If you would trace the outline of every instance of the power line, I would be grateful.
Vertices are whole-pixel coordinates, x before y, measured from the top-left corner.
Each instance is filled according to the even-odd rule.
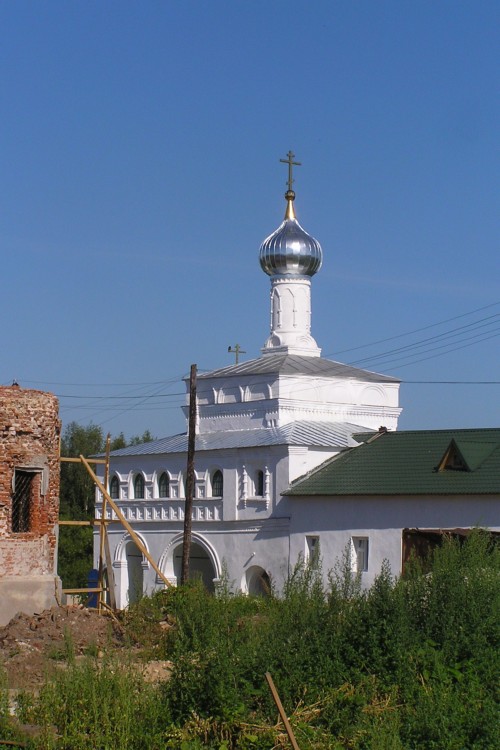
[[[378,354],[347,363],[352,366],[362,365],[366,362],[373,362],[388,358],[390,354],[397,354],[401,352],[420,349],[428,342],[440,339],[455,338],[463,331],[468,328],[474,328],[485,327],[492,324],[484,321],[492,321],[499,317],[499,314],[495,314],[437,335]],[[62,385],[80,387],[124,387],[145,388],[157,385],[166,385],[176,383],[185,375],[180,375],[168,380],[135,383],[69,383],[29,380],[23,380],[27,383],[50,385]],[[499,301],[456,316],[404,333],[348,349],[341,350],[335,354],[353,351],[387,341],[394,340],[456,320],[463,318],[484,310],[500,305]],[[126,394],[105,396],[97,395],[58,394],[58,398],[91,399],[98,401],[109,399],[119,400],[124,399],[136,400],[144,398],[143,394],[132,396]],[[185,392],[176,392],[169,394],[156,394],[160,397],[165,398],[185,395]],[[486,339],[481,338],[477,341],[473,340],[468,346]],[[433,350],[429,349],[419,353]],[[200,372],[204,371],[200,367]]]
[[[474,344],[480,343],[489,339],[494,338],[500,335],[500,332],[488,336],[484,336],[483,338],[475,340],[470,343],[448,349],[446,351],[435,354],[403,364],[399,364],[393,365],[389,369],[400,368],[409,366],[425,361],[442,356],[446,354],[466,348]]]
[[[498,332],[488,336],[484,335],[469,337],[468,343],[458,346],[452,346],[450,342],[435,347],[431,347],[421,352],[421,354],[441,349],[446,346],[446,351],[438,353],[409,362],[404,363],[404,360],[416,355],[409,354],[401,359],[397,360],[393,367],[403,367],[443,355],[481,342],[500,335]],[[177,392],[170,394],[162,394],[155,393],[147,395],[125,396],[109,396],[93,397],[75,396],[74,398],[82,399],[87,398],[94,400],[107,400],[114,399],[119,401],[124,400],[139,401],[143,404],[152,399],[185,396],[185,392]],[[69,408],[78,409],[82,408],[91,409],[95,406],[100,406],[101,410],[107,411],[114,410],[120,410],[120,406],[112,407],[101,406],[97,404],[89,404],[91,405],[73,406],[68,405],[64,408]],[[293,390],[293,394],[296,395],[302,391],[310,390],[311,386],[307,385]],[[480,385],[487,382],[495,385],[495,381],[467,381],[471,384],[476,384]],[[178,405],[174,406],[167,406],[164,404],[157,404],[161,409],[174,408],[178,408]],[[267,383],[267,379],[263,378],[252,383],[256,385]],[[123,413],[137,407],[131,406],[125,409]],[[407,347],[402,347],[401,351],[407,350]],[[422,381],[430,384],[434,381]],[[459,381],[441,381],[451,383]],[[388,355],[379,355],[381,358],[385,356],[386,359]],[[150,403],[150,407],[155,406]],[[437,337],[431,337],[432,340]],[[403,383],[411,381],[402,381]]]
[[[496,381],[461,381],[431,380],[404,380],[401,384],[431,384],[435,385],[439,384],[446,385],[500,385],[500,380]]]
[[[135,390],[149,390],[154,392],[130,395],[130,391],[121,395],[97,395],[61,394],[57,397],[64,400],[72,399],[80,401],[89,400],[88,404],[61,404],[61,411],[89,410],[98,409],[94,416],[102,416],[104,412],[117,412],[101,423],[102,424],[132,410],[139,411],[150,411],[178,409],[180,404],[168,405],[165,401],[159,403],[153,399],[174,399],[178,397],[185,396],[185,392],[159,393],[155,386],[164,387],[180,381],[184,374],[168,380],[154,381],[138,383],[48,383],[44,381],[25,380],[26,383],[80,387],[95,387],[110,388],[125,387]],[[352,366],[373,362],[385,362],[384,367],[397,368],[406,367],[468,347],[497,336],[496,329],[488,335],[478,329],[492,327],[497,321],[499,314],[493,314],[447,331],[349,363]],[[404,333],[378,340],[372,343],[341,350],[337,354],[354,351],[390,341],[399,339],[461,319],[500,305],[499,301],[456,316]],[[483,385],[498,385],[498,381],[453,381],[401,381],[410,384]],[[303,391],[309,390],[310,386],[293,389],[293,396]],[[267,378],[260,380],[262,384],[267,383]],[[464,335],[476,331],[471,337]],[[252,385],[259,385],[258,379]],[[429,346],[432,342],[438,346]],[[422,353],[430,356],[421,357]],[[112,406],[111,401],[118,402]]]
[[[50,381],[42,381],[27,379],[21,379],[25,384],[40,385],[78,387],[142,387],[158,385],[166,385],[179,382],[186,375],[180,374],[170,379],[158,381],[131,383],[73,383]]]
[[[500,301],[498,301],[462,314],[426,326],[393,336],[354,347],[338,351],[335,355],[354,351],[376,345],[408,336],[454,321],[496,306],[500,305]],[[332,353],[326,356],[334,356]]]
[[[113,399],[118,400],[139,399],[144,398],[152,398],[184,396],[186,392],[176,392],[174,393],[169,393],[155,394],[145,397],[142,395],[133,396],[125,395],[108,395],[104,396],[92,395],[61,394],[54,394],[59,398],[89,399],[96,400],[109,400]]]
[[[392,354],[397,354],[405,351],[409,351],[419,349],[431,342],[451,338],[455,338],[467,332],[466,329],[475,329],[484,328],[500,322],[500,314],[496,314],[465,325],[455,328],[443,333],[432,336],[410,344],[383,352],[377,355],[370,356],[359,360],[353,361],[349,364],[356,365],[376,360],[385,359]],[[447,344],[443,344],[445,347]]]

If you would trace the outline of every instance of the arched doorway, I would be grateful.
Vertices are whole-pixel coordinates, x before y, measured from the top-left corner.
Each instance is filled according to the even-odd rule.
[[[115,586],[115,593],[116,605],[118,609],[124,609],[141,599],[145,592],[145,572],[149,567],[146,559],[128,533],[122,536],[115,550],[113,565],[113,575]],[[147,541],[144,536],[136,534],[146,549],[148,549]]]
[[[269,596],[272,590],[270,578],[267,572],[259,566],[252,566],[246,573],[246,587],[248,595],[259,596]]]
[[[200,578],[208,591],[215,592],[214,580],[216,573],[214,566],[206,549],[196,542],[192,542],[190,550],[189,567],[189,579],[193,580]],[[173,558],[173,566],[174,574],[180,584],[181,576],[182,564],[183,544],[181,543],[174,549]]]
[[[216,551],[209,541],[199,534],[193,534],[190,551],[190,579],[200,578],[208,591],[214,592],[216,584],[220,578],[222,567]],[[172,539],[161,555],[159,562],[159,568],[174,585],[179,585],[181,578],[183,543],[183,534],[178,534]]]
[[[135,603],[141,599],[144,589],[144,579],[142,563],[143,555],[133,541],[128,541],[125,548],[125,552],[128,577],[128,603],[131,604]]]

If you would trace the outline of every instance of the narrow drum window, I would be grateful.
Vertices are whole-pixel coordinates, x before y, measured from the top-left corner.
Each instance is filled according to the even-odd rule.
[[[110,486],[110,495],[112,499],[119,499],[119,482],[118,478],[115,474],[111,479]]]
[[[255,493],[256,497],[263,497],[264,493],[264,472],[261,470],[257,470],[255,477]]]
[[[159,481],[159,498],[167,498],[170,496],[169,475],[165,472],[161,474]]]
[[[144,499],[144,479],[141,474],[137,474],[134,479],[134,499]]]
[[[15,533],[21,533],[30,531],[31,510],[34,473],[20,470],[15,470],[14,491],[12,501],[12,531]]]
[[[223,476],[221,470],[216,470],[213,475],[212,480],[212,497],[223,497]]]

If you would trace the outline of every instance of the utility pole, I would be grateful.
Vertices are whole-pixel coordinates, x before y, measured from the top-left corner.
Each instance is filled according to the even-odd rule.
[[[194,466],[195,444],[196,418],[196,387],[197,365],[192,363],[190,370],[188,434],[188,448],[187,461],[186,484],[185,511],[184,521],[183,544],[181,579],[181,585],[187,582],[189,578],[189,563],[191,542],[192,524],[192,510],[194,490]]]

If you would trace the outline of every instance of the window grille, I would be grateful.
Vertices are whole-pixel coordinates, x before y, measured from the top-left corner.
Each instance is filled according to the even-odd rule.
[[[214,472],[212,479],[212,497],[223,497],[223,476],[221,471],[218,470]]]
[[[14,491],[12,501],[12,531],[15,533],[21,533],[30,531],[31,511],[33,488],[34,473],[20,470],[15,470]]]
[[[115,474],[111,479],[110,486],[110,495],[112,499],[119,499],[119,482],[118,478]]]
[[[144,499],[144,479],[141,474],[137,474],[134,479],[134,499]]]
[[[165,472],[161,474],[159,481],[159,498],[168,498],[170,495],[170,491],[169,478],[168,474]]]

